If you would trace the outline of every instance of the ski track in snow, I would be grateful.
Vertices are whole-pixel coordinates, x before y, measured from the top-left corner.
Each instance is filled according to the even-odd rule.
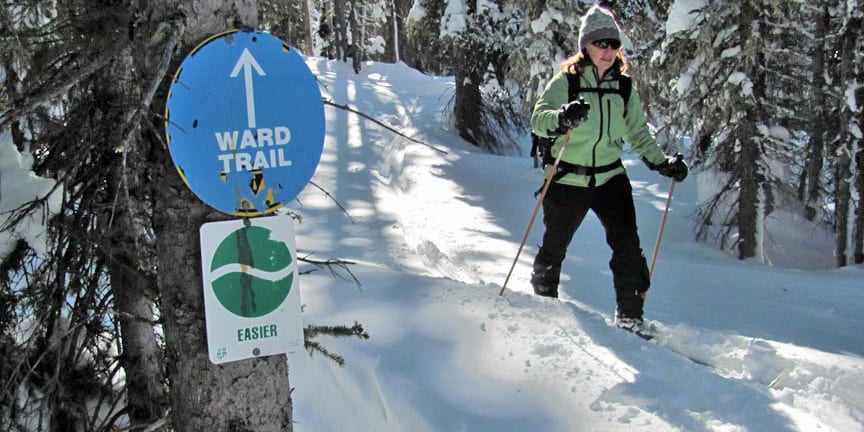
[[[657,322],[664,331],[653,343],[702,366],[712,373],[769,394],[778,401],[779,409],[805,418],[808,424],[839,430],[856,430],[857,421],[845,422],[843,417],[861,420],[862,412],[853,412],[832,418],[824,413],[844,413],[848,407],[864,406],[864,365],[845,356],[825,354],[817,357],[825,360],[817,363],[811,360],[816,352],[786,344],[738,335],[715,332],[682,324],[667,327]],[[401,198],[408,199],[412,196],[425,197],[416,203],[421,209],[401,215],[400,222],[409,244],[416,244],[415,250],[432,274],[470,284],[483,282],[483,278],[475,274],[476,270],[459,264],[478,242],[469,238],[448,235],[448,231],[469,232],[471,223],[450,218],[435,220],[433,215],[441,213],[430,209],[455,204],[431,199],[421,186],[422,174],[409,183],[416,186]],[[525,374],[533,367],[553,367],[561,362],[561,358],[549,358],[562,354],[572,356],[574,350],[596,360],[604,358],[591,353],[598,348],[579,332],[558,326],[557,331],[538,342],[533,331],[535,361],[525,360]],[[633,380],[634,371],[624,367],[611,366],[608,370],[591,372],[611,374],[622,380]],[[563,375],[562,381],[573,380],[571,388],[584,393],[586,380]],[[639,404],[633,400],[617,398],[610,392],[602,400],[627,405]],[[515,337],[519,328],[508,328],[506,339]],[[622,421],[637,413],[624,414],[615,411]],[[606,406],[602,401],[590,408],[597,410]],[[718,424],[717,419],[702,419],[708,424]],[[430,181],[432,188],[441,179]],[[541,328],[550,324],[541,319]],[[542,230],[542,224],[538,223],[535,229]],[[465,215],[464,210],[451,212]],[[538,318],[533,313],[528,318]],[[526,255],[523,260],[533,258]]]
[[[609,316],[576,299],[583,291],[562,290],[562,301],[532,296],[527,278],[542,230],[540,213],[504,297],[497,295],[534,206],[531,194],[541,180],[528,159],[477,154],[454,142],[440,113],[421,109],[440,102],[443,81],[412,74],[408,84],[395,81],[409,74],[406,68],[380,75],[365,71],[368,81],[351,73],[335,74],[333,63],[317,60],[310,64],[332,91],[344,87],[354,90],[352,103],[375,97],[376,116],[413,134],[415,124],[423,125],[421,139],[449,150],[446,156],[370,125],[363,133],[373,157],[339,162],[349,168],[316,180],[329,190],[345,182],[337,177],[368,172],[368,202],[349,203],[349,212],[358,216],[359,226],[346,227],[343,239],[314,242],[324,236],[314,221],[306,224],[311,248],[335,254],[356,251],[362,258],[353,270],[364,283],[363,290],[347,291],[322,275],[304,276],[304,302],[309,304],[306,318],[340,322],[361,321],[373,337],[367,342],[332,341],[333,351],[352,354],[344,370],[301,357],[295,361],[326,379],[315,386],[339,388],[338,403],[312,391],[313,398],[299,407],[297,431],[338,430],[335,423],[354,430],[528,430],[517,419],[530,418],[531,430],[572,430],[573,418],[586,420],[580,430],[691,431],[861,430],[864,419],[864,365],[858,357],[680,323],[662,324],[661,336],[649,343],[607,324]],[[579,239],[571,249],[562,283],[585,290],[611,290],[611,278],[603,263],[609,258],[602,239]],[[346,420],[319,418],[301,407],[316,397],[347,407]],[[635,199],[662,206],[663,190],[634,180]],[[414,409],[414,386],[439,396],[433,405]],[[361,413],[354,399],[373,399],[377,414]],[[381,351],[395,346],[405,359],[382,357]],[[573,275],[582,268],[602,269],[577,281]],[[418,340],[433,340],[437,350],[427,352]],[[327,209],[326,202],[305,198],[306,205]],[[380,235],[383,240],[361,241],[361,235]],[[414,94],[408,106],[402,96],[408,88]],[[596,232],[587,218],[582,231]],[[358,388],[374,389],[374,394],[359,394]],[[642,240],[652,239],[652,233],[641,232]],[[361,145],[331,142],[330,146]],[[586,253],[586,246],[603,252]]]
[[[721,377],[737,381],[770,393],[787,410],[795,409],[815,417],[809,420],[818,425],[825,423],[817,417],[825,414],[819,411],[842,412],[848,406],[864,406],[864,365],[843,356],[824,355],[825,362],[815,363],[809,360],[814,353],[801,357],[808,350],[785,344],[731,334],[723,334],[680,324],[663,328],[661,335],[654,343],[701,365]],[[440,210],[449,207],[459,207],[463,205],[460,200],[434,194],[429,191],[453,189],[439,186],[441,182],[448,182],[433,168],[419,166],[408,170],[403,174],[412,178],[408,183],[413,187],[401,194],[400,199],[419,198],[411,205],[418,210],[401,214],[400,222],[408,243],[415,245],[414,250],[422,259],[432,274],[470,284],[483,283],[483,277],[476,274],[478,269],[462,264],[480,240],[463,234],[471,231],[472,221],[456,220],[446,215],[480,213],[477,209]],[[570,339],[576,347],[584,350],[584,337],[578,338],[570,331],[560,327],[556,339]],[[570,351],[566,346],[547,344],[537,348],[539,353]],[[845,425],[841,423],[832,425],[842,430],[856,425],[852,423]],[[543,231],[542,223],[538,222],[534,228],[538,230],[535,239]],[[471,169],[481,180],[483,176],[475,165]],[[631,376],[632,372],[619,372],[620,376]],[[849,413],[860,420],[862,413]],[[523,262],[534,257],[527,255],[522,257]],[[429,171],[435,177],[431,180],[427,178]],[[537,219],[542,219],[542,211]]]

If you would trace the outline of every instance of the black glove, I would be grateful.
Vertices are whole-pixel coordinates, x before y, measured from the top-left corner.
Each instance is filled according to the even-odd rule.
[[[591,106],[581,98],[571,102],[570,102],[561,106],[558,111],[558,117],[559,129],[571,129],[576,127],[586,120]]]
[[[672,178],[677,182],[682,182],[687,177],[689,170],[687,165],[681,153],[678,153],[674,156],[667,157],[663,162],[657,164],[653,164],[643,159],[650,169],[657,171],[661,175]]]

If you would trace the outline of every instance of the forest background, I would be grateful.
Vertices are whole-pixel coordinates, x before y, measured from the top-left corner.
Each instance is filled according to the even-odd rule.
[[[202,222],[224,218],[198,203],[173,172],[164,141],[162,110],[169,77],[189,50],[206,37],[229,28],[252,28],[271,32],[305,54],[347,61],[359,72],[365,60],[402,62],[427,74],[455,77],[448,112],[460,136],[488,153],[518,154],[528,139],[527,120],[534,100],[562,60],[575,52],[580,17],[593,1],[480,0],[182,1],[5,0],[0,11],[0,128],[37,176],[53,180],[36,199],[1,207],[0,258],[0,404],[3,429],[34,415],[46,425],[66,424],[77,430],[110,430],[118,422],[190,430],[238,421],[221,404],[226,396],[215,389],[201,398],[199,382],[249,382],[269,399],[237,408],[248,419],[292,427],[287,365],[275,357],[216,369],[197,351],[203,339],[199,275],[187,274],[185,263],[198,260],[197,231]],[[861,42],[864,14],[858,1],[782,1],[635,0],[600,2],[615,11],[627,37],[625,47],[634,80],[662,145],[670,152],[682,150],[693,168],[705,173],[693,235],[743,259],[767,262],[764,224],[776,211],[792,212],[834,233],[834,266],[864,263],[864,213],[860,195],[864,187],[864,110],[864,46]],[[108,404],[122,408],[112,417],[91,416],[80,395],[97,393]],[[29,241],[23,233],[33,223],[45,226],[50,242]],[[321,331],[363,337],[361,326],[307,331],[310,337]],[[4,153],[0,181],[8,185],[8,157]],[[15,332],[25,320],[30,329],[25,338]],[[115,377],[125,376],[119,389]]]

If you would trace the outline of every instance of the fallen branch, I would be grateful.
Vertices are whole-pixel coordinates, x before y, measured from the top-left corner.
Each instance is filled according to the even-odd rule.
[[[319,185],[311,181],[308,183],[315,187],[321,191],[337,205],[348,218],[350,222],[354,225],[355,223],[353,219],[346,209],[337,201],[333,195]]]
[[[428,147],[442,154],[448,154],[447,151],[438,148],[415,138],[408,136],[392,127],[362,112],[347,105],[340,105],[330,100],[324,99],[325,104],[354,113],[375,123],[391,131],[396,134],[408,139],[414,142]]]
[[[341,267],[343,269],[347,272],[360,290],[361,286],[360,282],[347,266],[357,264],[354,262],[335,259],[329,259],[324,261],[309,259],[308,255],[305,257],[298,257],[298,261],[300,261],[311,264],[317,267],[316,269],[299,273],[302,274],[307,274],[317,270],[319,268],[326,267],[334,277],[338,277],[344,280],[349,280],[333,269],[333,266]]]

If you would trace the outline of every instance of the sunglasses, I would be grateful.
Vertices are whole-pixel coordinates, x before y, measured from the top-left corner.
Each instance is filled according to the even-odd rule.
[[[612,39],[601,39],[603,40],[598,40],[591,43],[596,47],[602,49],[611,49],[616,50],[620,48],[621,44],[620,40]]]

